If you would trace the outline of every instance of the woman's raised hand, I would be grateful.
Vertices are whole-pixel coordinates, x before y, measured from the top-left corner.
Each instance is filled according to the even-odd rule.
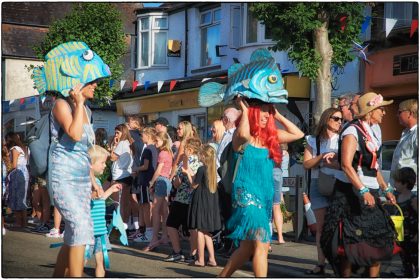
[[[243,113],[248,112],[248,107],[246,103],[246,102],[242,96],[238,96],[236,99],[236,103],[240,106],[241,110]]]
[[[83,84],[78,84],[72,88],[69,92],[70,95],[73,99],[76,104],[84,104],[85,100],[86,100],[85,96],[83,96],[82,92]]]

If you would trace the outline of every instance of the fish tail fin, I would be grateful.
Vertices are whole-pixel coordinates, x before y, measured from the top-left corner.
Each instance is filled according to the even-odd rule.
[[[36,90],[37,89],[40,95],[45,93],[47,89],[47,85],[45,73],[45,68],[43,67],[35,67],[33,71],[33,78]]]
[[[224,94],[225,90],[225,86],[219,83],[214,82],[210,82],[201,86],[199,92],[198,101],[200,106],[203,107],[209,107],[222,101],[223,99]]]

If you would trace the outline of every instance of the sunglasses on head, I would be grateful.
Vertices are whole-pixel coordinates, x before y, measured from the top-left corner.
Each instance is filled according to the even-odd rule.
[[[336,122],[344,120],[343,119],[343,118],[335,116],[331,116],[330,119],[332,119]]]

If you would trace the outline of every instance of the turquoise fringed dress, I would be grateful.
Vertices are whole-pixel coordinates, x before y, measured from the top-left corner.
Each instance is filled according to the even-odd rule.
[[[240,240],[257,240],[266,243],[270,242],[271,234],[269,224],[272,215],[273,191],[273,175],[274,161],[269,158],[269,151],[265,148],[258,148],[248,143],[245,149],[243,156],[238,168],[232,191],[232,215],[228,222],[227,226],[231,233],[229,236],[238,246]],[[239,154],[234,153],[235,160]]]

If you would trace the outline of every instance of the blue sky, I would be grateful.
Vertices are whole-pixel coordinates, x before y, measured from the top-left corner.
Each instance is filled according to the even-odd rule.
[[[162,3],[147,2],[143,2],[144,7],[157,7],[161,5]]]

